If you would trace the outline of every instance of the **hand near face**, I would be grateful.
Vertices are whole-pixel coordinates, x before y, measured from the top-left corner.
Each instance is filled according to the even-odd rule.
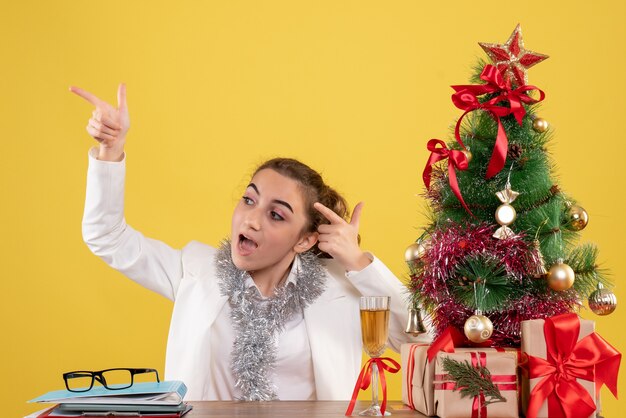
[[[349,223],[327,207],[316,201],[314,208],[320,212],[325,218],[329,220],[330,224],[323,224],[318,227],[319,236],[318,241],[318,248],[323,251],[329,254],[344,266],[347,271],[360,271],[372,262],[361,249],[358,244],[358,236],[359,224],[363,203],[361,201],[354,209]]]
[[[74,86],[70,87],[70,91],[81,97],[93,105],[95,108],[86,128],[88,133],[100,143],[98,159],[108,161],[121,161],[123,155],[126,136],[130,126],[129,114],[126,102],[126,88],[124,84],[120,84],[117,93],[118,104],[117,108],[102,100],[91,93]]]

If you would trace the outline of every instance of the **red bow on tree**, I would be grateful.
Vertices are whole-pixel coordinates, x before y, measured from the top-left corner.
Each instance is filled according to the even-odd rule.
[[[465,170],[469,167],[467,157],[462,151],[448,149],[444,141],[437,139],[432,139],[427,143],[427,147],[431,154],[423,172],[423,180],[427,189],[430,189],[430,185],[432,169],[432,165],[439,161],[448,158],[448,165],[449,183],[452,190],[467,212],[474,216],[464,201],[459,188],[456,175],[456,169]]]
[[[595,332],[578,341],[580,322],[576,314],[564,314],[545,320],[544,331],[547,353],[547,360],[528,355],[529,378],[544,377],[535,386],[531,392],[528,410],[526,416],[530,418],[535,418],[542,405],[547,399],[549,416],[560,416],[568,418],[590,416],[596,409],[595,401],[576,379],[582,379],[596,382],[596,395],[604,383],[617,398],[617,379],[621,356],[619,352]]]
[[[501,73],[495,66],[487,64],[479,77],[487,84],[475,85],[463,85],[451,86],[457,92],[452,95],[452,100],[456,107],[466,111],[456,123],[455,136],[458,143],[465,149],[460,136],[460,126],[463,119],[469,112],[479,109],[489,112],[499,125],[494,149],[487,169],[486,178],[489,179],[501,171],[505,164],[508,147],[508,139],[500,118],[512,114],[520,126],[526,113],[523,103],[532,104],[542,101],[545,97],[544,92],[536,87],[529,85],[523,85],[515,89],[511,89],[510,81],[504,79]],[[481,104],[477,97],[485,94],[497,94],[497,96]],[[537,90],[540,95],[540,99],[534,99],[525,93],[533,90]],[[508,102],[510,106],[503,106],[501,102]]]

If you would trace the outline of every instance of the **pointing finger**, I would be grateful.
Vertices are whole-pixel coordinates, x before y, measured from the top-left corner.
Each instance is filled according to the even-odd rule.
[[[350,222],[350,224],[357,227],[358,228],[360,220],[362,209],[364,205],[364,202],[359,202],[355,207],[352,214]]]
[[[70,91],[83,98],[93,105],[97,107],[98,107],[102,106],[105,102],[104,102],[94,95],[78,87],[72,86],[71,85],[70,90]]]
[[[345,222],[345,220],[329,208],[318,202],[317,202],[313,205],[316,210],[318,210],[329,222],[330,220],[331,224],[336,224]]]
[[[126,101],[126,87],[125,83],[121,83],[118,88],[117,96],[118,104],[118,109],[122,110],[126,109],[127,106]]]

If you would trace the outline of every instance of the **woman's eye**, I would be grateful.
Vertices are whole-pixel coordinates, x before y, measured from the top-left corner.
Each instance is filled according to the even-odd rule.
[[[251,205],[255,202],[252,199],[246,196],[244,196],[242,197],[244,204],[249,205]]]
[[[281,221],[285,219],[281,216],[281,215],[274,211],[271,211],[271,215],[272,219],[276,220],[280,220]]]

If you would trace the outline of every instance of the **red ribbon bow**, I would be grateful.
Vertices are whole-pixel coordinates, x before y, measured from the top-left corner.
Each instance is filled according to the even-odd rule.
[[[468,161],[466,155],[461,151],[448,149],[444,141],[437,139],[431,139],[427,144],[427,148],[431,153],[423,172],[423,180],[427,189],[430,189],[430,185],[432,169],[432,165],[439,161],[448,158],[448,174],[450,187],[467,212],[474,216],[464,201],[459,188],[455,169],[464,170],[468,169]]]
[[[347,416],[351,415],[355,406],[358,394],[360,390],[365,390],[370,386],[372,373],[371,369],[374,362],[378,367],[383,395],[383,400],[380,407],[382,416],[384,416],[386,408],[387,398],[386,381],[384,371],[385,370],[391,373],[397,373],[402,366],[393,359],[386,357],[380,358],[370,358],[366,364],[362,368],[353,392],[351,400],[345,414]],[[385,364],[386,361],[392,364],[391,365]]]
[[[526,111],[522,103],[533,104],[542,101],[545,97],[544,92],[533,85],[524,85],[515,89],[511,89],[510,81],[504,79],[501,73],[495,66],[487,64],[479,77],[487,84],[475,85],[460,85],[452,86],[456,93],[452,95],[452,100],[456,107],[466,111],[456,123],[455,136],[458,143],[465,149],[460,136],[460,126],[463,119],[470,112],[479,109],[489,112],[499,125],[494,149],[487,169],[486,178],[489,179],[501,171],[505,164],[508,147],[508,139],[500,118],[512,113],[520,126]],[[482,103],[477,98],[482,94],[497,94],[497,96]],[[540,95],[540,99],[534,99],[525,93],[533,90],[537,90]],[[508,100],[509,107],[497,104]]]
[[[464,337],[457,328],[450,326],[439,336],[435,339],[428,349],[427,352],[428,361],[432,362],[440,350],[447,353],[452,353],[455,351],[455,347],[461,347],[465,339]]]
[[[619,352],[595,332],[578,341],[580,322],[577,314],[566,314],[545,319],[544,330],[547,353],[547,359],[528,355],[529,378],[543,377],[531,391],[527,417],[535,418],[542,404],[547,399],[549,416],[578,417],[587,417],[597,409],[594,400],[576,379],[582,379],[596,382],[596,394],[605,383],[617,399],[617,379],[621,356]]]

